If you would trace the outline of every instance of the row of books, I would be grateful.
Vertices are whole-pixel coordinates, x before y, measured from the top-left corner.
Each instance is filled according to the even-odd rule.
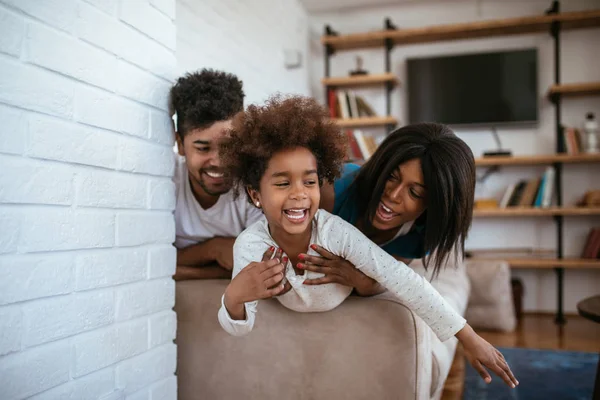
[[[576,155],[582,153],[583,144],[579,130],[575,128],[571,127],[565,127],[562,132],[562,136],[564,147],[566,153],[572,155]]]
[[[340,90],[328,89],[328,94],[329,112],[331,118],[341,118],[345,119],[376,116],[376,114],[369,104],[364,99],[364,98],[358,95],[354,91],[346,90]]]
[[[362,131],[358,129],[353,130],[345,130],[348,137],[349,144],[348,155],[348,159],[353,160],[368,160],[376,150],[378,146],[376,139],[372,136],[366,134]]]
[[[583,251],[582,258],[591,259],[600,259],[600,227],[596,228],[592,228],[589,233]]]
[[[499,206],[501,208],[521,206],[534,207],[549,207],[552,202],[552,198],[554,187],[554,180],[555,172],[554,167],[550,166],[546,168],[543,176],[528,180],[521,180],[508,186],[501,199]]]

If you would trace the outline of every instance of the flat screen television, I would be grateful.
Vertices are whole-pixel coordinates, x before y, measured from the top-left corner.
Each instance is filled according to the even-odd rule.
[[[508,124],[532,124],[538,121],[537,49],[517,50],[407,59],[408,112],[410,123],[421,122],[436,122],[454,126],[475,125],[492,126]]]

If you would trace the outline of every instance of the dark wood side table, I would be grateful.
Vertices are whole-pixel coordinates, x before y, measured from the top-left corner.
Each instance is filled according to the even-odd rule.
[[[577,307],[579,314],[585,318],[593,321],[600,324],[600,294],[583,300],[578,303]],[[593,400],[600,400],[600,358],[599,360],[596,375],[593,396]]]

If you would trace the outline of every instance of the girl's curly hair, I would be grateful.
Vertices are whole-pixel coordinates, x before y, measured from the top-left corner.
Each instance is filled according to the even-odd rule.
[[[297,95],[286,97],[275,95],[262,106],[250,105],[245,112],[238,113],[233,120],[232,128],[220,144],[219,156],[223,167],[232,181],[236,196],[241,188],[248,187],[257,190],[271,158],[277,152],[298,147],[304,147],[310,150],[316,158],[320,185],[323,179],[331,183],[340,175],[342,164],[346,156],[347,148],[347,138],[340,129],[329,117],[327,111],[312,98]]]

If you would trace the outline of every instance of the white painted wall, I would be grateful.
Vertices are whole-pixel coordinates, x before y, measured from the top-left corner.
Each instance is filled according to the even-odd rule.
[[[369,7],[311,15],[311,87],[315,96],[324,102],[324,92],[320,81],[324,73],[323,49],[319,40],[326,23],[341,33],[363,32],[382,29],[384,18],[389,17],[400,28],[542,14],[552,2],[544,0],[508,1],[486,0],[465,0],[461,1],[427,1],[383,7]],[[538,48],[539,62],[540,123],[536,128],[498,129],[504,147],[511,149],[515,155],[542,154],[555,152],[554,108],[544,95],[553,81],[554,71],[552,38],[546,33],[532,35],[457,41],[396,47],[392,53],[392,70],[404,81],[406,76],[404,60],[409,57],[534,47]],[[537,247],[556,248],[555,224],[551,218],[515,218],[511,219],[476,219],[467,242],[467,248]],[[600,81],[600,54],[598,46],[600,39],[600,28],[562,33],[561,74],[562,82]],[[525,283],[525,305],[526,310],[554,311],[556,303],[556,284],[554,271],[514,271],[514,275],[522,277]],[[563,174],[563,204],[572,206],[589,189],[600,189],[600,165],[566,165]],[[587,296],[598,293],[600,285],[600,271],[573,270],[565,272],[565,309],[574,313],[577,301]],[[340,52],[332,58],[331,67],[332,76],[343,76],[355,67],[354,57],[362,54],[366,70],[381,73],[384,69],[384,58],[382,49]],[[477,196],[493,196],[499,199],[508,184],[522,178],[543,174],[543,167],[511,167],[503,169],[477,188]],[[565,256],[580,256],[589,228],[600,225],[600,217],[565,217]],[[580,125],[587,111],[593,111],[600,117],[600,97],[563,100],[563,125]],[[461,130],[456,132],[471,146],[476,156],[495,146],[491,132],[483,130]],[[392,114],[401,121],[407,121],[406,95],[401,85],[392,94]],[[383,89],[368,89],[362,91],[366,98],[382,115],[385,111],[385,98]],[[600,4],[593,0],[570,0],[562,2],[562,11],[598,9]],[[381,135],[383,130],[369,130]]]
[[[178,71],[181,74],[206,67],[224,70],[235,74],[243,81],[246,106],[252,103],[262,103],[268,96],[277,92],[301,94],[306,95],[310,94],[308,72],[308,16],[298,0],[231,1],[211,0],[177,0],[177,49]],[[302,60],[299,68],[287,69],[284,65],[284,50],[299,52]]]
[[[166,100],[170,83],[176,74],[174,0],[51,0],[0,0],[0,179],[0,399],[176,399],[176,362],[173,272],[175,265],[174,236],[171,138]]]

